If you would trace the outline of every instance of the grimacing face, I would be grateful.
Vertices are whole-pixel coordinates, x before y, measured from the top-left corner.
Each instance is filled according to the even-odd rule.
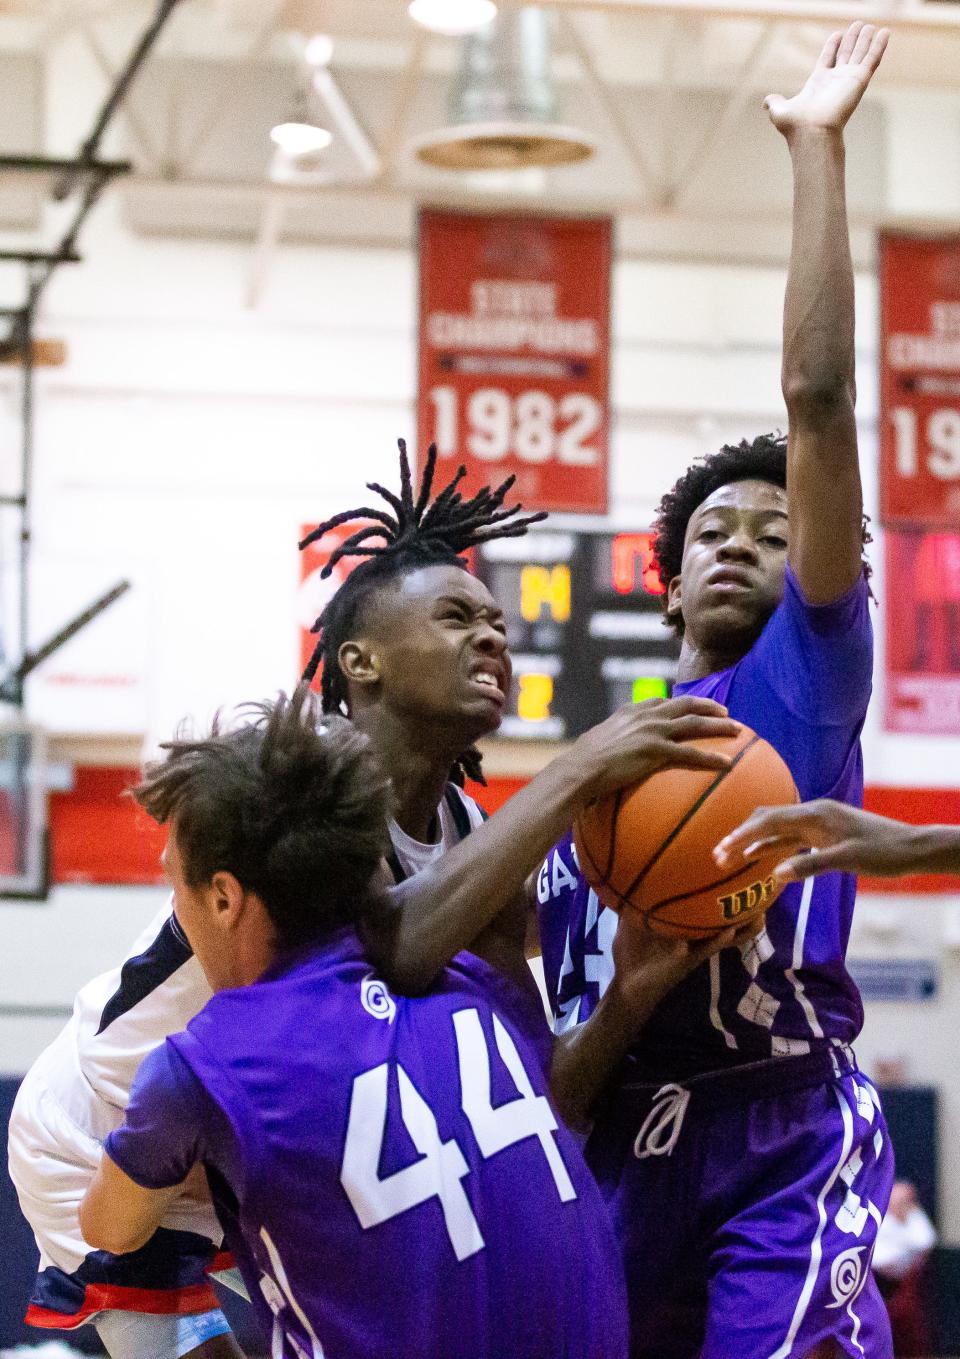
[[[467,571],[456,566],[436,565],[417,568],[377,594],[368,611],[365,628],[378,654],[381,701],[401,712],[432,722],[449,722],[469,743],[499,727],[513,676],[503,615],[487,588]]]
[[[753,644],[782,598],[788,545],[787,493],[782,488],[757,478],[728,483],[714,491],[692,514],[686,530],[681,574],[669,583],[668,606],[671,616],[682,613],[686,637],[699,649],[740,656]]]

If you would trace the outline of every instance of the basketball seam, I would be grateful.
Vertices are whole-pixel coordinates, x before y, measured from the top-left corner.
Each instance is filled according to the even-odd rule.
[[[663,899],[645,913],[656,917],[661,910],[675,903],[684,901],[724,886],[737,879],[749,869],[758,864],[761,860],[754,860],[743,865],[732,873],[723,878],[708,883],[698,888],[682,894],[679,894]]]
[[[615,855],[615,851],[619,816],[624,792],[622,788],[616,792],[612,815],[610,819],[610,826],[609,847],[606,868],[602,876],[604,882],[609,881]]]
[[[679,932],[685,937],[705,938],[715,936],[723,932],[726,926],[686,924],[682,922],[662,921],[662,923]],[[614,893],[620,907],[620,912],[628,916],[632,915],[638,917],[642,923],[641,928],[645,928],[654,933],[660,933],[648,922],[652,918],[656,918],[653,912],[639,911],[629,900]]]
[[[752,738],[734,758],[727,769],[719,771],[713,781],[695,801],[630,884],[623,895],[627,897],[632,895],[651,869],[677,837],[689,821],[699,810],[716,789],[760,738],[755,733]]]
[[[593,856],[584,838],[582,845],[582,851],[583,857],[587,859],[590,867],[596,876],[599,882],[605,881],[601,876]],[[584,872],[584,876],[586,879],[589,886],[590,884],[590,879]],[[581,864],[581,870],[584,865]]]

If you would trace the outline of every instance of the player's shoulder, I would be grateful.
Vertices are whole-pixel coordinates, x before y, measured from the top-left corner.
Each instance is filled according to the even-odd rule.
[[[783,597],[771,620],[773,624],[779,619],[800,621],[811,633],[825,636],[836,635],[846,640],[862,635],[869,638],[873,632],[869,610],[870,589],[866,576],[862,571],[851,586],[836,598],[826,603],[813,603],[807,597],[802,584],[788,564],[785,572]]]
[[[158,1042],[170,1032],[182,1027],[209,997],[209,989],[185,935],[168,903],[140,935],[119,965],[93,979],[77,994],[74,1012],[81,1030],[90,1039],[100,1038],[111,1031],[111,1040],[122,1046],[124,1041],[120,1035],[125,1026],[132,1024],[138,1033],[138,1043],[142,1043],[148,1030],[155,1030]]]
[[[463,829],[463,833],[476,828],[489,818],[484,808],[458,784],[448,782],[445,792],[445,800],[455,820],[459,822]]]

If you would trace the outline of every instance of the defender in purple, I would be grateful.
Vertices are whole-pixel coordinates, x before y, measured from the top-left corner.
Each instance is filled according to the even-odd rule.
[[[892,1152],[876,1092],[857,1067],[851,1046],[864,1021],[860,1000],[844,962],[857,884],[851,874],[835,873],[788,887],[768,912],[764,932],[740,948],[721,951],[667,996],[647,1023],[598,1115],[586,1153],[614,1216],[627,1271],[634,1359],[781,1359],[845,1355],[884,1359],[892,1352],[887,1317],[870,1272],[871,1253],[892,1181]],[[831,797],[857,806],[864,795],[860,735],[871,692],[872,646],[854,405],[854,297],[845,210],[842,131],[883,56],[887,34],[859,22],[829,40],[806,86],[794,99],[769,98],[767,111],[789,144],[794,170],[794,236],[785,308],[783,378],[790,433],[729,447],[690,469],[661,503],[656,547],[669,621],[683,638],[677,694],[713,697],[774,745],[790,767],[802,798]],[[615,924],[582,880],[569,836],[548,855],[537,884],[545,967],[558,1029],[580,1023],[592,1013],[611,976],[610,947]]]
[[[137,791],[138,800],[170,831],[165,855],[177,919],[215,994],[199,1015],[145,1058],[135,1078],[124,1124],[112,1133],[79,1215],[85,1241],[120,1256],[148,1243],[172,1200],[194,1184],[208,1190],[277,1359],[320,1359],[619,1359],[627,1353],[626,1303],[620,1257],[605,1208],[573,1134],[558,1120],[548,1092],[554,1043],[538,996],[473,953],[459,952],[419,996],[395,995],[374,969],[359,931],[381,911],[460,917],[473,897],[481,910],[495,887],[513,892],[579,805],[609,781],[631,781],[643,770],[705,758],[684,739],[730,725],[709,700],[679,700],[644,710],[627,708],[583,738],[516,801],[384,900],[373,885],[388,838],[389,784],[357,726],[320,710],[307,690],[262,708],[258,719],[202,740],[174,742]],[[686,945],[622,953],[624,998],[583,1027],[585,1067],[598,1033],[605,1053],[625,1023],[636,1028],[673,983],[710,950]]]

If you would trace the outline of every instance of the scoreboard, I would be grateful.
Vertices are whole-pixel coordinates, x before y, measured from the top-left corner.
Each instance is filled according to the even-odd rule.
[[[520,538],[496,540],[476,549],[475,570],[504,611],[514,670],[513,688],[499,736],[517,739],[561,739],[574,737],[601,721],[624,702],[669,696],[675,676],[680,644],[663,622],[662,591],[653,560],[651,532],[600,532],[549,528]]]

